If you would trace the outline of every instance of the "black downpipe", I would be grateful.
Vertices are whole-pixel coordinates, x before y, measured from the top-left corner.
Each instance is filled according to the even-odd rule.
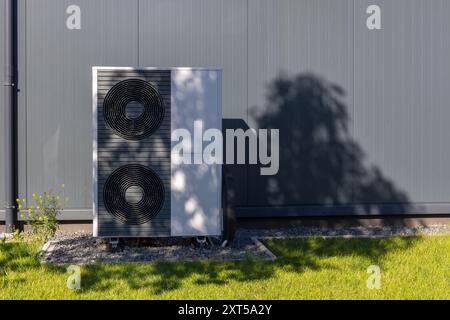
[[[4,51],[4,124],[4,131],[5,143],[4,147],[5,165],[5,231],[8,233],[12,232],[19,227],[18,223],[16,201],[18,188],[17,187],[18,176],[17,171],[17,89],[17,80],[18,76],[17,67],[17,39],[18,35],[17,30],[17,0],[5,0]]]

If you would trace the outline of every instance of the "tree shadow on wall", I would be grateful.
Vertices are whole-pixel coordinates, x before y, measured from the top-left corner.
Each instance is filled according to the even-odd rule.
[[[278,206],[359,204],[345,208],[348,214],[356,213],[367,214],[380,212],[380,206],[388,204],[400,213],[405,211],[409,201],[406,193],[401,190],[375,166],[367,164],[365,153],[351,135],[349,114],[344,101],[345,93],[344,89],[313,74],[301,74],[294,77],[280,75],[268,86],[267,103],[263,108],[251,108],[251,114],[260,128],[279,129],[280,138],[279,143],[280,157],[279,172],[273,176],[261,176],[258,166],[249,167],[248,189],[253,191],[248,193],[249,206]]]

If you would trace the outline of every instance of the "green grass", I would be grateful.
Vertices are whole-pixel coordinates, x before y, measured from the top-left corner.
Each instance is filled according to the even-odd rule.
[[[0,243],[0,299],[241,299],[450,299],[450,236],[426,236],[420,237],[395,237],[371,239],[324,239],[320,238],[273,240],[265,242],[280,259],[272,262],[251,259],[238,262],[212,262],[206,261],[175,263],[124,264],[107,264],[82,267],[82,290],[71,290],[66,287],[67,275],[65,268],[40,265],[37,259],[38,246],[21,243]],[[376,264],[381,268],[381,289],[367,289],[366,282],[368,277],[367,266]]]

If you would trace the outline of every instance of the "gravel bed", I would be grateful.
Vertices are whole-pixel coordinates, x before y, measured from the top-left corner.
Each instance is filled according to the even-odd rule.
[[[43,262],[54,264],[84,264],[129,262],[172,261],[189,261],[202,259],[217,260],[242,260],[250,257],[268,259],[274,257],[264,248],[255,243],[251,238],[314,236],[383,236],[400,235],[404,236],[450,234],[450,225],[431,225],[424,227],[362,227],[340,228],[335,229],[327,228],[298,227],[270,229],[239,229],[232,245],[224,248],[220,246],[220,240],[212,238],[212,244],[205,246],[198,245],[192,239],[180,238],[132,239],[122,239],[118,248],[112,250],[106,240],[94,238],[89,233],[59,233],[46,244],[42,257]]]

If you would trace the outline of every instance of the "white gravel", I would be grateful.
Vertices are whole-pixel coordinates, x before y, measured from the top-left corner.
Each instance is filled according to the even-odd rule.
[[[202,247],[194,243],[191,239],[179,238],[133,239],[123,239],[117,249],[112,250],[106,240],[95,238],[86,233],[59,233],[46,244],[46,248],[41,256],[43,262],[54,264],[88,264],[101,263],[136,262],[167,261],[189,261],[202,259],[217,260],[240,260],[252,257],[273,260],[273,255],[251,238],[282,237],[315,236],[385,236],[400,235],[404,236],[450,234],[450,225],[431,225],[424,227],[362,227],[340,228],[335,229],[327,228],[296,227],[290,228],[264,229],[239,229],[232,245],[225,248],[220,247],[219,239],[213,239],[213,245]]]

